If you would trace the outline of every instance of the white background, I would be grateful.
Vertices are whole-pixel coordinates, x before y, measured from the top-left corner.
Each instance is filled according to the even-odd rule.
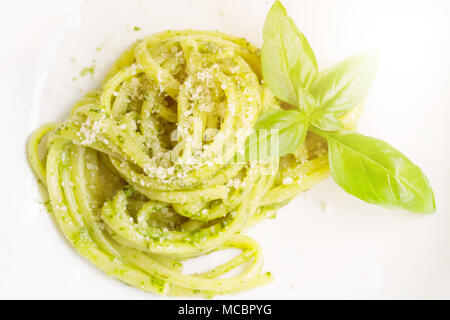
[[[285,7],[309,40],[322,68],[368,48],[381,48],[379,70],[360,123],[360,132],[387,140],[406,154],[426,172],[435,191],[438,210],[433,216],[386,210],[366,204],[344,193],[329,179],[281,209],[276,219],[265,222],[248,232],[260,242],[265,254],[265,268],[275,274],[275,282],[230,298],[450,298],[450,153],[449,149],[450,87],[450,1],[441,1],[283,0]],[[0,135],[2,143],[0,193],[0,298],[130,298],[155,299],[160,297],[139,291],[104,275],[75,252],[62,237],[54,222],[41,205],[35,182],[26,160],[25,149],[28,136],[39,124],[65,118],[72,105],[85,92],[96,87],[114,59],[138,37],[167,29],[215,29],[247,38],[259,47],[264,19],[272,1],[245,0],[85,1],[38,0],[18,1],[0,0],[0,92],[1,112]],[[79,77],[81,69],[92,64],[94,58],[97,66],[95,77]],[[133,26],[141,27],[142,31],[132,31]]]

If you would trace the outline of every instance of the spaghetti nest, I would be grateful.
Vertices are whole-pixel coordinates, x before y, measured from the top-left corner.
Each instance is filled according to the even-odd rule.
[[[163,32],[138,41],[119,57],[99,89],[87,94],[74,106],[68,119],[62,123],[44,125],[32,135],[29,145],[29,157],[36,174],[48,192],[52,211],[64,235],[81,254],[105,272],[129,284],[148,291],[177,296],[199,295],[206,296],[237,292],[271,281],[271,273],[262,273],[262,251],[253,239],[241,234],[244,229],[274,215],[275,211],[300,192],[308,189],[327,175],[328,171],[326,144],[310,132],[298,152],[264,162],[242,162],[230,161],[241,150],[259,115],[268,109],[284,107],[262,84],[259,51],[245,40],[219,33],[187,30]],[[182,272],[183,262],[190,258],[233,247],[242,251],[238,256],[204,273],[187,275]],[[226,277],[229,271],[240,266],[238,274]]]

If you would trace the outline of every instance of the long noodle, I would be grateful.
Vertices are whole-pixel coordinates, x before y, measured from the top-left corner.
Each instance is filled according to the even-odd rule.
[[[239,292],[271,281],[271,274],[262,272],[263,263],[261,249],[255,241],[241,233],[244,229],[273,216],[277,209],[327,176],[328,168],[326,143],[310,132],[305,142],[297,152],[271,161],[237,163],[229,161],[243,146],[259,115],[268,109],[284,107],[262,84],[259,50],[246,41],[216,32],[186,30],[162,32],[139,40],[123,53],[115,63],[100,88],[87,94],[74,107],[68,119],[62,123],[41,126],[31,137],[29,144],[29,158],[34,171],[48,192],[52,211],[64,235],[80,254],[106,273],[143,290],[173,296],[209,296]],[[204,273],[187,275],[183,273],[183,262],[190,258],[229,248],[239,249],[242,253],[227,262]],[[227,272],[239,267],[238,275],[226,277]]]

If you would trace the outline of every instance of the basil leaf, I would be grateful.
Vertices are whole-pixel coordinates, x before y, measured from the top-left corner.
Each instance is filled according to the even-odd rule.
[[[293,21],[287,14],[285,9],[279,1],[276,1],[271,8],[266,19],[263,31],[263,43],[261,51],[261,57],[264,82],[276,97],[292,105],[297,105],[297,88],[302,87],[306,87],[316,78],[318,69],[315,56],[308,42],[302,33],[298,29]]]
[[[299,86],[298,91],[298,103],[299,109],[309,115],[310,114],[319,107],[316,100],[313,95],[312,95],[308,89]]]
[[[249,161],[256,160],[263,160],[269,158],[279,157],[295,151],[300,147],[304,140],[307,132],[308,124],[307,120],[298,110],[292,110],[272,109],[263,114],[258,120],[254,127],[254,131],[249,137],[246,142],[245,155]]]
[[[325,131],[337,131],[343,129],[343,125],[341,122],[334,113],[322,112],[324,111],[320,110],[315,112],[310,116],[310,124],[315,127]]]
[[[334,113],[328,112],[324,109],[320,109],[318,104],[316,100],[312,95],[308,89],[303,88],[299,88],[298,93],[299,103],[298,103],[300,110],[306,114],[311,125],[319,129],[326,131],[336,131],[340,130],[344,127],[341,122]]]
[[[435,201],[433,192],[426,177],[419,167],[414,164],[400,152],[385,142],[374,138],[347,131],[337,133],[325,133],[329,146],[329,161],[332,176],[336,183],[349,193],[369,203],[375,204],[390,208],[400,208],[419,213],[435,213]]]
[[[354,107],[364,99],[369,90],[376,72],[378,57],[378,53],[373,52],[360,54],[347,59],[323,71],[311,85],[310,89],[312,93],[318,101],[322,113],[333,112],[339,117]]]

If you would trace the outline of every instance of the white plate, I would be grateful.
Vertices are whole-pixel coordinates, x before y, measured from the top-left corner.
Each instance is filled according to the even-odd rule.
[[[277,219],[265,222],[249,231],[265,250],[265,268],[275,275],[274,283],[231,297],[240,299],[249,298],[450,298],[450,163],[449,159],[450,77],[450,5],[448,1],[396,1],[326,0],[284,1],[288,11],[308,38],[317,55],[320,67],[324,67],[354,53],[373,47],[382,49],[378,75],[368,98],[365,112],[360,123],[360,131],[386,140],[404,152],[426,172],[436,193],[437,213],[429,216],[397,211],[390,211],[366,204],[344,193],[329,179],[281,209]],[[272,1],[203,0],[155,1],[32,1],[11,1],[0,3],[1,72],[0,78],[2,157],[0,190],[2,199],[0,243],[0,298],[161,298],[127,286],[105,275],[79,256],[62,237],[52,218],[43,209],[25,155],[25,145],[30,132],[40,124],[66,117],[72,105],[86,91],[95,88],[117,55],[138,37],[167,29],[215,29],[246,38],[260,46],[263,21]],[[79,77],[81,69],[92,64],[94,58],[97,70],[95,78]],[[132,30],[135,25],[143,29],[139,32]]]

